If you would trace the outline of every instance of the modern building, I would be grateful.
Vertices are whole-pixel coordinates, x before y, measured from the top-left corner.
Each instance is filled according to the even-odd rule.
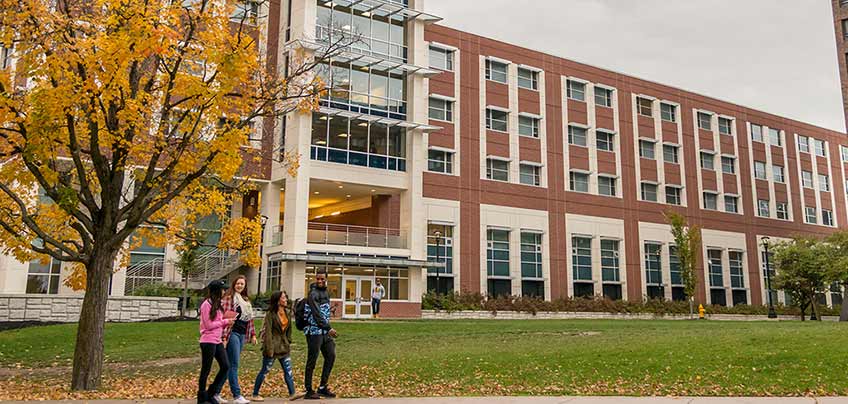
[[[423,0],[295,0],[262,4],[258,21],[267,34],[267,50],[274,60],[285,60],[286,51],[302,48],[312,53],[338,36],[354,33],[360,40],[317,71],[331,87],[318,112],[296,112],[279,121],[266,121],[257,147],[265,154],[294,153],[302,155],[297,177],[290,177],[282,164],[273,161],[255,169],[260,188],[234,206],[233,215],[261,215],[265,221],[262,268],[240,270],[236,258],[212,250],[204,260],[204,277],[224,277],[246,271],[251,288],[284,289],[299,298],[318,270],[327,269],[338,316],[370,317],[370,290],[379,278],[387,291],[383,316],[419,316],[421,296],[426,290],[479,292],[489,295],[524,295],[553,299],[577,296],[603,296],[613,299],[682,299],[682,285],[672,237],[662,213],[676,210],[704,229],[697,301],[710,305],[762,304],[767,300],[763,237],[775,242],[797,234],[826,235],[848,224],[847,190],[848,137],[841,133],[664,85],[437,25],[440,18],[423,12]],[[0,291],[62,293],[63,266],[16,262],[7,256],[0,264]],[[172,267],[173,250],[143,246],[133,252],[133,263],[114,277],[113,294],[123,294],[150,280],[179,281]],[[829,304],[842,304],[838,286],[823,298]],[[787,301],[777,290],[770,295],[776,301]]]

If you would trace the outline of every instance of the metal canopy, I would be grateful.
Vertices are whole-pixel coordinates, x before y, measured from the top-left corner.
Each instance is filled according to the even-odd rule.
[[[332,264],[365,265],[392,266],[403,266],[444,268],[445,264],[443,263],[420,260],[413,260],[408,258],[386,257],[374,257],[348,256],[317,254],[308,253],[304,254],[284,253],[269,254],[268,261],[283,261],[310,262]]]
[[[440,74],[441,71],[421,66],[400,62],[374,55],[369,55],[348,50],[342,50],[332,56],[332,62],[350,63],[383,71],[389,71],[398,69],[403,71],[408,74],[414,74],[421,75],[428,78]],[[296,40],[291,42],[288,46],[297,43],[305,48],[315,51],[319,51],[326,50],[328,45],[320,41]]]
[[[426,132],[436,131],[442,129],[442,127],[430,125],[429,124],[417,123],[395,119],[384,117],[375,117],[377,116],[362,113],[343,110],[321,106],[319,111],[323,114],[331,116],[339,116],[354,119],[366,120],[371,122],[383,124],[387,126],[398,126],[406,129],[419,130]]]
[[[382,16],[389,16],[397,14],[401,15],[405,18],[411,20],[420,20],[428,24],[439,22],[442,18],[425,12],[411,9],[404,5],[397,4],[397,3],[385,0],[332,0],[324,2],[325,6],[330,7],[334,5],[338,5],[346,7],[352,7],[358,5],[362,5],[369,12],[380,11]]]

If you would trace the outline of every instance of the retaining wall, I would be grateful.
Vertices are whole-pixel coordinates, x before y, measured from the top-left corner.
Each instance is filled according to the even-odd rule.
[[[79,318],[83,297],[75,295],[7,294],[0,294],[0,322],[33,321],[77,322]],[[107,321],[120,322],[135,322],[175,316],[179,315],[178,298],[164,297],[111,296],[107,304]]]

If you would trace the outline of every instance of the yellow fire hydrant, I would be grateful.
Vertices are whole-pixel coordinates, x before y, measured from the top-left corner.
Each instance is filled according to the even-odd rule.
[[[705,319],[705,310],[702,304],[699,304],[698,312],[699,314],[699,319],[701,320]]]

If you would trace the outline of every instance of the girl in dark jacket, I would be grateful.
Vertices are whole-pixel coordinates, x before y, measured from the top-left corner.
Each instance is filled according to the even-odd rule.
[[[260,336],[262,344],[263,364],[261,369],[255,380],[252,401],[264,401],[259,392],[266,375],[272,368],[275,360],[279,361],[284,371],[284,378],[287,385],[289,396],[294,396],[295,392],[290,354],[290,348],[292,328],[291,312],[288,306],[288,297],[285,291],[277,291],[272,294],[269,303],[269,307],[264,319],[263,326]]]

